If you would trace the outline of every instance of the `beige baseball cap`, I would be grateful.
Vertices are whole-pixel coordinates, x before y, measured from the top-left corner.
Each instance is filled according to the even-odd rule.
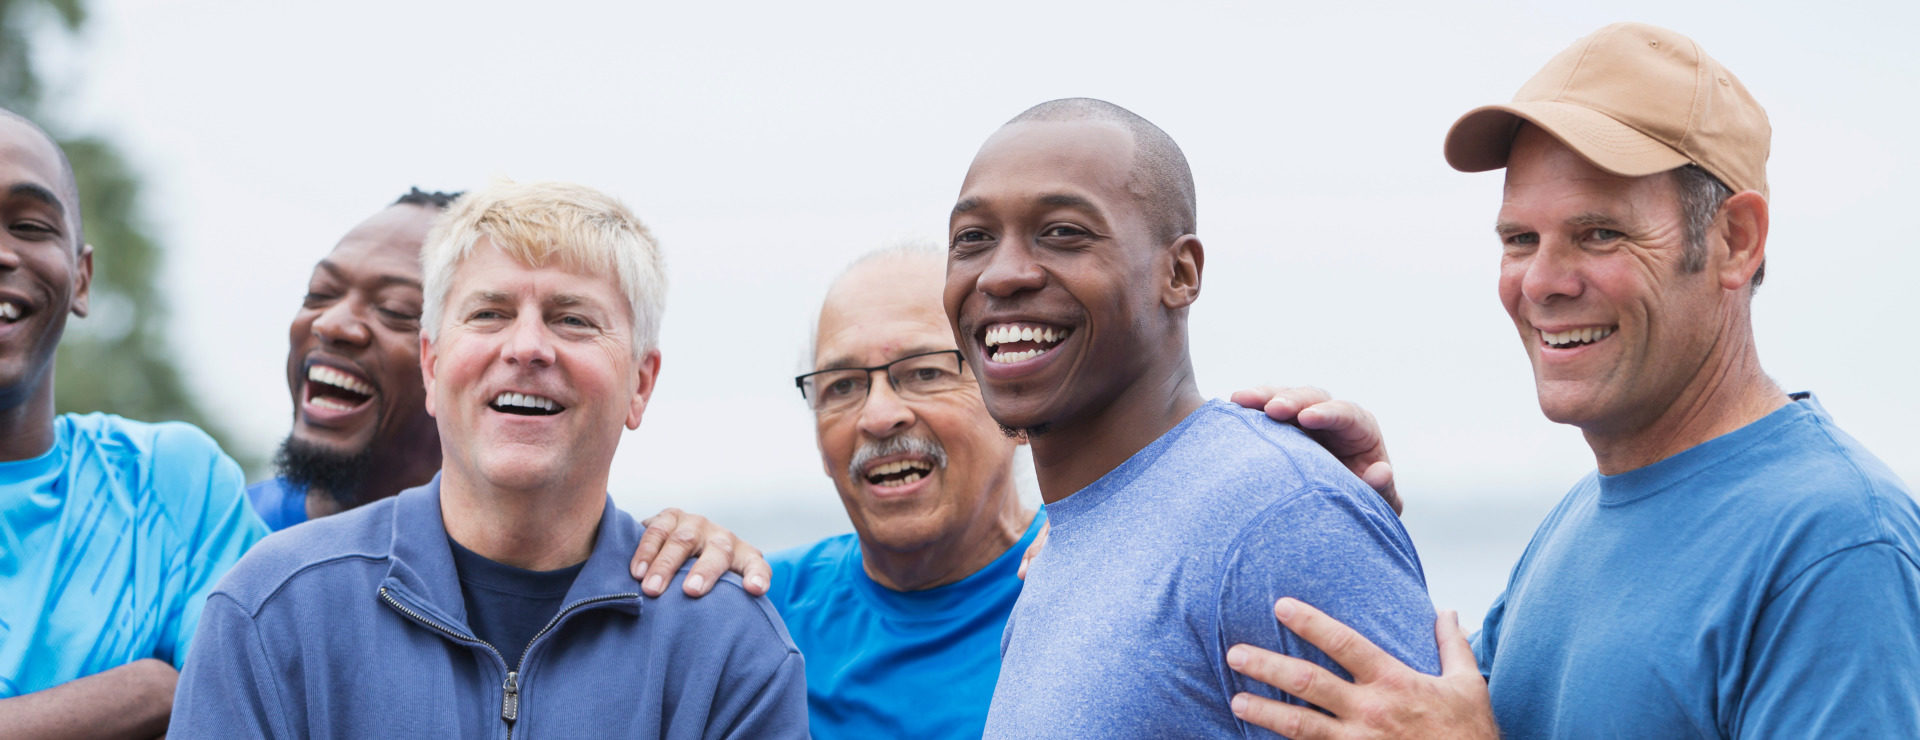
[[[1510,104],[1482,106],[1463,115],[1451,128],[1445,140],[1445,159],[1457,170],[1474,173],[1505,167],[1512,141],[1522,121],[1541,127],[1600,169],[1635,178],[1665,171],[1690,163],[1699,165],[1737,192],[1752,190],[1767,194],[1765,170],[1771,132],[1766,113],[1736,77],[1689,38],[1665,29],[1639,23],[1619,23],[1600,29],[1558,54],[1517,92]]]

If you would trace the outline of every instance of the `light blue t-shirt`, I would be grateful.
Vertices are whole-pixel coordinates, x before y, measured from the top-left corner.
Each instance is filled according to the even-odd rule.
[[[806,661],[809,715],[813,737],[823,740],[842,738],[980,738],[999,669],[999,646],[1005,623],[1022,586],[1017,574],[1020,559],[1046,520],[1038,514],[1018,543],[988,565],[959,582],[915,592],[896,592],[872,580],[863,568],[857,536],[847,533],[769,556],[773,574],[769,595]]]
[[[246,503],[240,469],[202,431],[183,423],[146,424],[99,413],[56,417],[53,448],[39,457],[0,464],[0,698],[30,693],[148,657],[182,665],[206,597],[220,577],[267,531]]]
[[[307,521],[306,498],[307,488],[295,485],[283,477],[274,477],[250,485],[245,491],[251,506],[271,531],[277,531]]]
[[[1047,507],[1052,526],[1049,544],[1033,564],[1004,636],[1002,666],[986,728],[986,737],[1130,738],[1271,736],[1234,718],[1229,700],[1241,690],[1283,699],[1278,691],[1228,669],[1224,654],[1235,643],[1249,643],[1337,668],[1325,655],[1280,626],[1271,610],[1281,596],[1300,598],[1346,623],[1399,659],[1430,674],[1439,670],[1433,634],[1435,616],[1417,555],[1397,517],[1375,493],[1299,430],[1235,405],[1214,400],[1093,484]]]
[[[1747,426],[1649,466],[1614,476],[1591,474],[1577,485],[1539,527],[1474,642],[1502,731],[1507,738],[1742,737],[1920,737],[1920,511],[1903,484],[1884,465],[1838,428],[1814,399],[1805,395]]]

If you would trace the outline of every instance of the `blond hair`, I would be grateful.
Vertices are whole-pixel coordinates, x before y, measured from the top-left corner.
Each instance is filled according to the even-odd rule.
[[[520,263],[537,268],[553,263],[570,271],[616,276],[632,318],[634,355],[639,356],[655,348],[666,287],[663,258],[647,227],[615,198],[583,185],[555,182],[518,183],[503,179],[459,198],[435,222],[421,250],[424,283],[423,330],[430,341],[437,338],[445,301],[458,266],[472,251],[481,237]]]

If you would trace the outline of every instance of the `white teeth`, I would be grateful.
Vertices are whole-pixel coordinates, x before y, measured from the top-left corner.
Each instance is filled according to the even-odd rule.
[[[1037,325],[1000,324],[989,327],[984,334],[984,342],[989,347],[1012,342],[1040,342],[1053,343],[1064,340],[1070,333],[1069,329]]]
[[[16,304],[12,302],[0,302],[0,319],[11,321],[19,318],[21,314],[21,308]]]
[[[333,410],[345,411],[353,409],[354,407],[338,400],[325,397],[315,397],[308,402],[312,405]]]
[[[1551,347],[1559,348],[1577,344],[1582,344],[1597,341],[1610,335],[1614,331],[1614,327],[1585,327],[1558,332],[1539,331],[1542,341]]]
[[[932,464],[919,460],[902,460],[875,466],[867,471],[867,476],[886,476],[898,474],[909,471],[915,471],[915,476],[920,475],[932,469]]]
[[[309,368],[308,380],[344,389],[356,393],[369,396],[374,395],[374,390],[371,386],[336,369],[322,365],[314,365]]]
[[[1009,364],[1023,361],[1037,357],[1046,351],[1036,349],[1018,352],[996,352],[990,357],[993,362],[1001,364]]]
[[[532,395],[510,392],[500,394],[494,400],[492,405],[504,407],[508,406],[553,411],[559,406],[552,400]]]

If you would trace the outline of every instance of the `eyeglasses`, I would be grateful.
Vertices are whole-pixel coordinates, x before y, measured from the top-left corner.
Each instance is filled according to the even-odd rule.
[[[880,366],[856,368],[833,368],[800,375],[795,378],[795,383],[814,411],[821,414],[845,411],[860,406],[869,395],[872,372],[879,371],[885,373],[893,390],[905,400],[918,400],[964,387],[968,381],[962,374],[963,359],[958,349],[928,352],[906,356]]]

